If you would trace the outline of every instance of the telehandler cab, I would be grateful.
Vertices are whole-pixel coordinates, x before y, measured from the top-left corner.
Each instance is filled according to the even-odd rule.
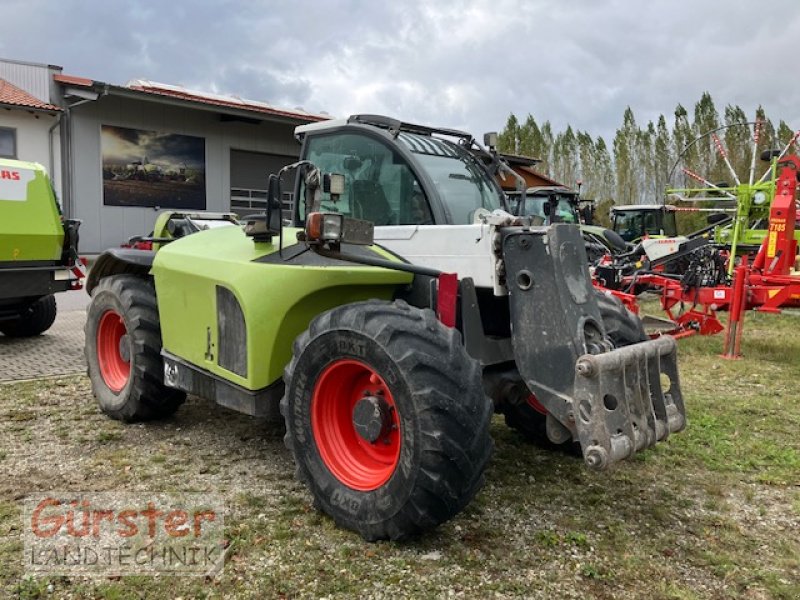
[[[595,292],[590,281],[582,236],[574,225],[532,226],[529,219],[509,214],[492,170],[504,168],[466,133],[414,125],[379,116],[363,115],[296,128],[302,142],[292,223],[281,222],[280,176],[270,176],[266,215],[249,217],[245,226],[213,228],[164,244],[170,232],[155,230],[159,250],[111,249],[99,258],[86,285],[92,296],[86,327],[86,353],[93,390],[102,410],[113,418],[130,421],[171,415],[190,393],[255,416],[284,415],[287,446],[318,508],[368,540],[405,538],[446,521],[464,508],[482,485],[492,446],[489,429],[492,412],[502,412],[510,425],[540,444],[579,448],[588,467],[601,470],[683,429],[685,418],[672,337],[647,341],[640,322],[614,299]]]

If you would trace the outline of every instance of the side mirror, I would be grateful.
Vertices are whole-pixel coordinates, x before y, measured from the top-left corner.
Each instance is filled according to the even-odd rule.
[[[282,213],[281,186],[279,177],[272,173],[269,178],[267,200],[267,230],[269,234],[273,235],[280,234],[282,227]]]
[[[496,148],[498,143],[498,136],[497,132],[489,132],[484,134],[484,145],[491,149]]]
[[[269,176],[266,210],[264,214],[253,215],[247,219],[244,229],[246,235],[253,238],[253,242],[264,243],[271,243],[274,235],[282,236],[282,204],[280,200],[281,192],[280,180],[277,175],[273,174]]]
[[[773,149],[768,149],[763,151],[760,155],[760,160],[766,162],[770,162],[774,158],[780,157],[781,151]]]

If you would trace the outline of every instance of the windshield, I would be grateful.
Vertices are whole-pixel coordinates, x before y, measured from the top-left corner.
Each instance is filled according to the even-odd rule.
[[[335,212],[356,218],[371,221],[376,226],[423,224],[433,224],[433,218],[428,201],[415,175],[405,160],[397,151],[378,139],[357,133],[336,133],[313,137],[307,140],[306,158],[324,172],[342,174],[345,178],[345,192],[335,199],[328,192],[321,192],[320,209],[326,212]],[[298,213],[301,220],[305,219],[305,204],[301,200],[298,204]],[[304,184],[301,178],[300,198],[304,198]]]
[[[321,193],[321,211],[336,212],[373,222],[375,226],[398,225],[422,225],[434,223],[430,202],[414,168],[397,148],[383,140],[357,132],[335,132],[311,137],[306,140],[305,157],[325,173],[341,173],[345,178],[345,192],[335,199],[325,192]],[[502,191],[492,178],[471,154],[453,142],[423,135],[399,133],[399,142],[411,151],[438,191],[451,224],[471,224],[476,210],[483,208],[490,211],[503,207]],[[297,214],[301,222],[305,217],[305,203],[301,200],[297,205]],[[299,198],[305,198],[304,181],[300,179]]]
[[[616,211],[614,218],[614,229],[625,241],[632,242],[646,235],[664,235],[665,233],[662,229],[659,222],[659,211],[653,210],[629,210],[627,211]]]
[[[399,138],[413,154],[435,185],[449,215],[452,224],[469,224],[473,222],[473,216],[476,210],[481,208],[491,211],[502,208],[502,193],[494,181],[472,155],[463,148],[452,142],[437,138],[415,134],[401,133]]]
[[[536,195],[530,196],[526,196],[524,214],[519,216],[524,216],[539,217],[542,223],[554,223],[558,222],[565,223],[579,223],[576,206],[573,203],[572,196],[560,194],[555,194],[551,196]],[[551,212],[549,220],[545,207],[549,200],[551,203]],[[515,201],[519,203],[519,196]]]

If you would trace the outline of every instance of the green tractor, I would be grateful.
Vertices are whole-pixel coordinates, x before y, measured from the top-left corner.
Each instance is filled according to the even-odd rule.
[[[586,252],[591,265],[607,254],[615,254],[624,253],[629,249],[625,242],[615,231],[593,224],[593,201],[582,200],[578,191],[559,185],[528,187],[524,195],[520,192],[507,193],[509,210],[514,215],[530,217],[533,225],[551,225],[557,223],[578,224],[584,239]]]
[[[528,218],[511,215],[482,149],[468,133],[409,124],[385,117],[362,115],[296,128],[303,147],[294,189],[295,204],[291,223],[281,220],[280,174],[270,176],[266,214],[244,218],[245,225],[210,228],[164,244],[170,233],[161,226],[152,235],[161,242],[157,251],[114,248],[99,257],[86,286],[93,297],[86,316],[86,355],[93,392],[102,410],[114,419],[132,421],[171,416],[190,393],[257,417],[283,416],[287,445],[317,507],[368,540],[403,539],[444,522],[463,510],[481,486],[491,452],[490,422],[493,412],[504,413],[507,423],[538,444],[580,451],[587,467],[600,470],[658,442],[686,425],[673,338],[646,339],[640,321],[612,298],[595,292],[590,281],[582,237],[575,225],[534,226]]]
[[[0,332],[9,337],[27,337],[39,335],[51,327],[56,317],[57,308],[54,293],[80,289],[85,270],[77,254],[79,221],[63,220],[49,177],[40,164],[0,158]]]
[[[611,207],[612,229],[624,240],[629,243],[636,243],[646,236],[651,238],[678,237],[675,206],[659,204],[646,204],[642,205],[622,205]]]

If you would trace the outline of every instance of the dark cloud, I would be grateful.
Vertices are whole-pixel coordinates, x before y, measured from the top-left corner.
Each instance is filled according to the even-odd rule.
[[[691,110],[703,91],[710,91],[720,108],[734,102],[751,114],[762,103],[771,118],[800,128],[800,90],[791,82],[793,56],[800,19],[795,0],[774,0],[767,6],[741,0],[652,0],[648,2],[575,0],[429,2],[422,0],[378,3],[366,0],[213,2],[156,2],[6,0],[0,28],[0,56],[61,64],[66,72],[117,83],[143,78],[343,116],[353,112],[384,112],[410,120],[467,128],[476,133],[502,128],[509,113],[551,120],[556,128],[572,126],[611,137],[626,106],[632,107],[640,124],[665,113],[669,119],[678,101]]]

